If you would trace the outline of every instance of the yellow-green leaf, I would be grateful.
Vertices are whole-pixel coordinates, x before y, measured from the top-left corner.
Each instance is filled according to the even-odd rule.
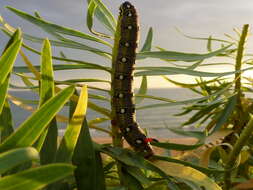
[[[180,164],[162,161],[160,159],[159,161],[155,161],[155,165],[158,167],[168,175],[191,181],[198,185],[200,187],[204,187],[205,189],[206,190],[222,190],[215,182],[204,174],[197,170],[190,167],[185,166]]]

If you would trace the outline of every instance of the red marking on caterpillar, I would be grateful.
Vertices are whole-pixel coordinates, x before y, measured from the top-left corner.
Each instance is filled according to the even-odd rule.
[[[146,138],[145,141],[147,143],[158,142],[158,140],[153,138]]]

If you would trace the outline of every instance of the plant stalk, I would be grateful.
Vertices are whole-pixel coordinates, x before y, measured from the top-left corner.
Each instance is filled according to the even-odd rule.
[[[241,77],[241,72],[236,72],[235,74],[235,78],[236,82],[235,83],[235,87],[234,91],[237,93],[237,97],[236,110],[237,114],[235,115],[240,116],[237,118],[241,118],[238,120],[236,118],[235,122],[235,125],[233,125],[237,128],[241,128],[242,126],[241,127],[242,122],[239,121],[241,120],[243,113],[241,98],[243,96],[242,92]],[[236,60],[235,71],[240,71],[242,66],[242,61],[243,57],[244,47],[246,40],[248,32],[249,25],[247,24],[246,23],[243,27],[241,36],[239,42],[237,52]]]
[[[239,138],[236,142],[233,149],[229,154],[227,163],[225,164],[225,168],[226,170],[224,176],[224,190],[230,190],[231,186],[231,175],[232,171],[231,171],[234,166],[237,159],[242,149],[247,142],[251,135],[253,131],[253,116],[251,115],[250,114],[250,119],[248,123],[244,129],[243,130]]]
[[[246,37],[247,37],[249,25],[247,24],[246,23],[243,27],[242,32],[238,46],[236,60],[235,70],[237,71],[241,70],[243,54],[244,50],[244,45],[246,41]],[[235,88],[235,92],[237,92],[241,93],[241,72],[236,72],[235,75],[235,81],[236,79]]]

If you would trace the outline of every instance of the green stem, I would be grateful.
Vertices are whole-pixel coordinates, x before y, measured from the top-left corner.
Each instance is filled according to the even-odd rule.
[[[253,131],[253,116],[251,115],[248,123],[244,129],[243,130],[239,138],[236,142],[233,149],[230,153],[228,157],[228,160],[225,166],[226,171],[224,175],[224,190],[229,190],[231,186],[231,171],[234,166],[237,159],[242,149],[247,142],[251,135]]]
[[[242,66],[242,61],[244,49],[244,45],[246,41],[246,39],[248,32],[249,25],[247,24],[246,23],[243,27],[242,32],[238,46],[236,60],[235,70],[238,71],[240,71]],[[236,72],[235,75],[235,81],[236,79],[235,86],[235,91],[237,94],[237,110],[240,110],[242,105],[241,100],[242,93],[241,90],[241,72]]]
[[[114,78],[116,65],[118,52],[119,50],[120,33],[121,35],[120,29],[121,31],[120,21],[118,20],[117,26],[114,38],[114,45],[112,51],[112,58],[111,77],[111,89],[110,93],[111,97],[111,117],[112,121],[111,124],[112,138],[112,142],[114,147],[123,147],[123,141],[121,133],[119,127],[117,126],[116,119],[116,106],[113,100],[113,96],[115,92],[116,89],[114,87]],[[118,175],[120,180],[120,184],[123,185],[124,183],[124,181],[122,173],[122,165],[121,163],[117,161],[117,165]]]

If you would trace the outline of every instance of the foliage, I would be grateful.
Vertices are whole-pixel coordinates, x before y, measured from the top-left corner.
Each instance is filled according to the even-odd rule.
[[[136,95],[137,109],[153,109],[164,106],[171,106],[184,105],[184,110],[176,116],[194,113],[183,125],[194,125],[205,129],[201,131],[186,131],[179,129],[169,129],[179,134],[197,139],[197,143],[189,145],[162,142],[152,143],[153,145],[169,151],[176,150],[184,152],[178,157],[154,155],[153,160],[146,160],[140,155],[116,143],[112,144],[96,144],[91,138],[89,129],[93,128],[106,133],[113,137],[116,132],[98,126],[111,120],[111,110],[106,106],[100,105],[93,100],[98,100],[108,105],[111,98],[110,90],[90,85],[89,82],[104,83],[111,85],[109,80],[90,78],[73,79],[60,81],[54,78],[54,71],[75,70],[73,69],[94,70],[104,72],[110,76],[112,72],[110,66],[69,58],[62,51],[58,56],[52,55],[51,46],[87,51],[107,61],[111,59],[112,45],[110,40],[115,35],[116,19],[101,0],[88,0],[87,21],[87,26],[92,35],[70,28],[58,25],[45,20],[36,12],[34,16],[9,6],[8,9],[20,17],[32,23],[48,33],[53,39],[45,39],[24,33],[8,24],[4,19],[0,18],[1,30],[11,37],[0,58],[0,130],[1,134],[0,155],[0,171],[2,176],[0,180],[0,189],[62,189],[66,190],[79,189],[101,190],[106,189],[171,189],[175,190],[180,189],[230,189],[234,187],[252,187],[252,136],[252,121],[251,117],[252,99],[245,94],[252,92],[252,78],[243,77],[246,81],[242,81],[242,73],[252,69],[252,55],[247,53],[244,57],[244,47],[248,31],[248,25],[244,25],[242,32],[238,33],[240,41],[216,39],[211,37],[205,38],[193,38],[207,41],[207,53],[188,53],[168,51],[158,46],[153,52],[153,28],[149,30],[143,46],[137,54],[138,61],[148,58],[160,59],[170,66],[136,67],[135,77],[142,77],[142,83]],[[189,89],[198,94],[198,98],[179,101],[148,95],[148,78],[157,75],[171,83]],[[14,131],[12,121],[12,112],[8,102],[16,104],[25,109],[34,113]],[[39,95],[39,101],[33,101],[14,96],[9,93],[8,89],[28,89]],[[218,65],[233,65],[235,69],[229,72],[207,72],[200,69],[206,66],[216,66]],[[170,76],[180,74],[198,77],[195,84],[187,84],[172,80]],[[24,52],[25,49],[41,56],[41,65],[33,65]],[[25,86],[17,86],[10,83],[9,78],[13,74],[21,78]],[[57,122],[68,122],[63,138],[58,135]],[[95,18],[103,25],[108,33],[96,31],[93,26]],[[35,49],[25,43],[22,39],[42,44],[41,51]],[[87,121],[86,113],[92,110],[101,115]],[[26,66],[13,66],[19,53]],[[69,118],[58,113],[63,107],[67,107],[69,111]],[[228,64],[217,61],[212,64],[212,58],[229,60]],[[144,99],[150,99],[157,103],[142,105]],[[213,43],[219,44],[220,48],[213,51]],[[53,60],[64,62],[61,64],[53,64]],[[39,106],[35,110],[30,104],[35,104]],[[87,88],[94,91],[88,93]],[[68,86],[62,90],[62,85]],[[234,78],[228,77],[234,74]]]

